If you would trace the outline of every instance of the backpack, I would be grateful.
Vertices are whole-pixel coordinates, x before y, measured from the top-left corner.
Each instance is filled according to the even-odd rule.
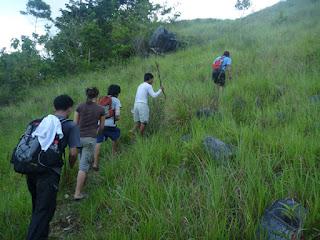
[[[28,125],[25,132],[21,137],[16,147],[14,148],[11,159],[14,169],[18,173],[25,174],[40,173],[45,172],[49,170],[54,167],[63,167],[63,162],[62,158],[64,151],[62,144],[63,138],[61,140],[57,134],[49,148],[45,151],[41,150],[41,147],[37,137],[32,137],[32,133],[37,129],[43,118],[31,121]],[[60,121],[61,125],[66,122],[71,120],[64,119]]]
[[[99,97],[98,104],[105,108],[106,118],[110,118],[114,116],[115,115],[115,111],[116,110],[112,109],[112,97],[110,96],[104,96],[100,98]]]
[[[221,56],[217,58],[212,65],[212,69],[216,71],[221,71],[223,66],[224,56]]]
[[[303,226],[307,215],[307,211],[301,204],[297,202],[293,199],[287,198],[289,199],[282,199],[275,202],[268,208],[266,210],[262,218],[258,227],[257,232],[258,239],[262,239],[293,240],[300,240],[304,239],[303,234]]]

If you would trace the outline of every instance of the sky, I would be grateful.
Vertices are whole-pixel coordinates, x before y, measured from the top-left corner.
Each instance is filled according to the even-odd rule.
[[[250,9],[244,13],[235,9],[234,7],[236,0],[153,0],[151,2],[163,4],[165,3],[170,6],[174,6],[176,10],[181,13],[180,19],[210,18],[227,19],[235,19],[240,17],[244,14],[246,15],[272,5],[280,1],[281,0],[252,0],[252,5]],[[34,30],[34,19],[29,16],[24,16],[20,14],[20,10],[25,10],[27,0],[1,0],[0,5],[0,27],[1,31],[0,40],[0,49],[4,47],[8,49],[10,48],[10,43],[12,38],[18,38],[22,35],[31,35]],[[52,7],[51,8],[53,19],[59,15],[59,9],[64,8],[65,4],[69,2],[69,0],[43,0]],[[41,23],[37,27],[41,33]],[[45,25],[44,21],[42,25]]]

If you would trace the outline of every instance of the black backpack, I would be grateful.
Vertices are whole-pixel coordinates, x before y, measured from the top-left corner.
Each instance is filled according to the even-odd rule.
[[[60,139],[57,134],[49,148],[45,151],[41,150],[41,147],[37,137],[32,137],[32,133],[37,129],[43,118],[41,119],[36,119],[29,123],[25,132],[20,139],[12,154],[11,162],[13,165],[15,171],[19,173],[24,174],[40,173],[45,172],[53,168],[63,166],[63,162],[62,158],[64,153],[64,150],[62,144],[64,138]],[[66,122],[72,120],[65,119],[60,120],[61,125]]]

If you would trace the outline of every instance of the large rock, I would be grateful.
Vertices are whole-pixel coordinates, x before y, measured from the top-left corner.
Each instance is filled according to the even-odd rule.
[[[303,239],[302,235],[301,235],[306,215],[306,210],[303,206],[292,199],[288,198],[288,199],[279,200],[273,203],[270,207],[266,209],[257,232],[258,239],[275,240],[281,240],[294,239],[299,240]]]
[[[235,151],[235,149],[233,145],[227,144],[216,138],[209,136],[204,139],[203,143],[206,150],[213,159],[220,163],[226,163],[226,159],[227,160],[234,155]]]
[[[153,34],[149,42],[150,48],[159,53],[164,53],[176,50],[178,46],[178,42],[174,33],[170,32],[163,27],[161,26],[157,28]]]

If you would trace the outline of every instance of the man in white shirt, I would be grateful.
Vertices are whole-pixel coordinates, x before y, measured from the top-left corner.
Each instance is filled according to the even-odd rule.
[[[162,87],[156,92],[155,93],[152,87],[152,85],[154,80],[154,76],[150,73],[146,73],[144,76],[144,83],[141,83],[137,89],[134,106],[133,112],[134,118],[134,122],[136,123],[135,127],[131,130],[131,132],[135,132],[133,131],[138,128],[142,137],[144,134],[145,128],[147,124],[149,121],[149,111],[148,100],[148,96],[150,96],[154,98],[158,97],[163,91],[163,87]]]

